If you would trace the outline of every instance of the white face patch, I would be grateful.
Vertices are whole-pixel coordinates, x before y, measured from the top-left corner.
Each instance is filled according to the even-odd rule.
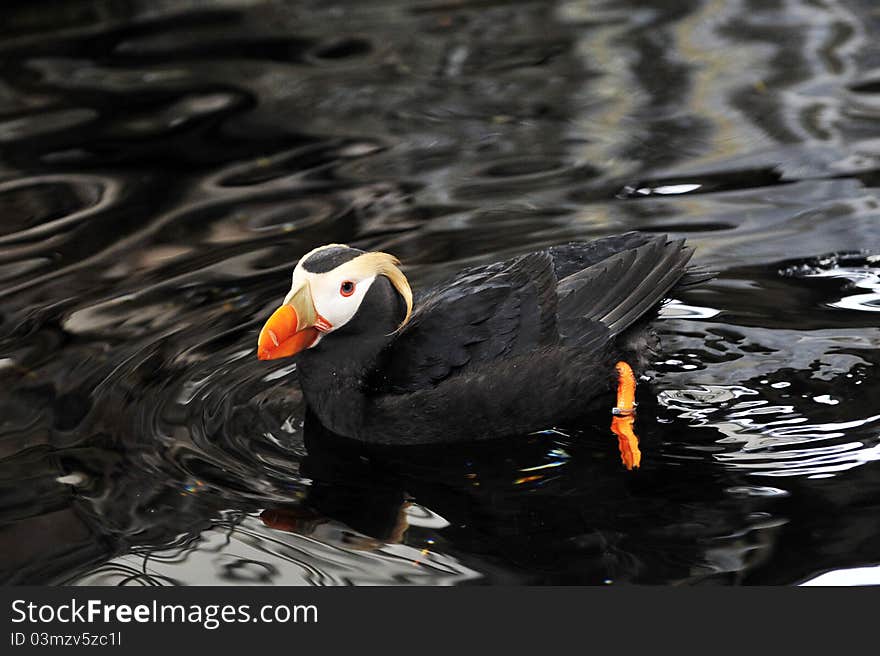
[[[343,265],[325,273],[315,273],[307,271],[299,263],[293,273],[291,290],[284,302],[287,302],[298,289],[308,282],[315,308],[319,316],[326,320],[331,326],[326,332],[331,332],[342,327],[354,317],[371,285],[376,278],[376,274],[368,275],[354,267]],[[347,283],[354,284],[351,290]]]

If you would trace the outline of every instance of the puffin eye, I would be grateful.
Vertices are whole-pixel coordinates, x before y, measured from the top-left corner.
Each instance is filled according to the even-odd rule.
[[[349,297],[354,293],[355,289],[355,283],[351,281],[343,281],[340,287],[340,294],[345,297]]]

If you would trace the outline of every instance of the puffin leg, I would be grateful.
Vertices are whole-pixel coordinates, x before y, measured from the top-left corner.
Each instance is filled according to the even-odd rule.
[[[612,412],[613,416],[611,427],[612,432],[617,435],[622,462],[628,470],[639,467],[641,459],[638,438],[633,430],[636,408],[635,396],[636,380],[632,369],[625,361],[619,361],[615,366],[618,376],[617,400]]]

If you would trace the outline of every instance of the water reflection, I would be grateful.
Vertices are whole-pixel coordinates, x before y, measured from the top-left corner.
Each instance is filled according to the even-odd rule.
[[[871,2],[688,2],[413,3],[396,1],[295,6],[288,3],[98,2],[54,7],[4,7],[0,73],[0,417],[0,543],[3,581],[149,584],[198,583],[798,583],[835,569],[869,580],[877,560],[878,466],[877,343],[880,161],[876,23]],[[296,258],[319,244],[342,241],[397,253],[415,287],[429,285],[462,268],[571,239],[587,239],[630,229],[668,232],[694,242],[698,262],[720,273],[716,280],[671,301],[658,324],[666,348],[640,393],[641,472],[622,471],[605,416],[489,445],[445,452],[365,453],[309,426],[291,363],[258,363],[253,348],[260,321],[283,294]]]
[[[680,410],[679,418],[695,419],[698,426],[711,426],[726,436],[715,443],[737,445],[737,450],[714,454],[722,463],[766,476],[808,476],[815,478],[827,476],[880,459],[880,444],[876,429],[880,414],[841,422],[813,423],[798,408],[805,398],[814,403],[837,405],[841,402],[828,395],[810,396],[806,394],[795,395],[796,402],[773,405],[766,399],[733,401],[743,395],[761,396],[759,392],[748,388],[719,386],[693,390],[664,390],[660,395],[660,402],[668,408]],[[772,383],[771,388],[784,389],[792,385],[787,382]],[[785,399],[793,398],[791,394],[780,394]]]
[[[880,311],[880,260],[880,256],[876,255],[863,256],[848,254],[840,255],[822,260],[815,266],[806,265],[791,272],[791,275],[808,278],[833,278],[847,280],[850,284],[846,286],[850,293],[837,300],[829,302],[828,306],[839,309],[872,312]]]
[[[69,582],[141,584],[192,583],[209,578],[228,583],[300,583],[323,584],[388,582],[437,585],[486,580],[525,583],[545,581],[603,584],[630,582],[736,580],[765,558],[776,531],[788,521],[772,511],[773,497],[695,469],[688,474],[702,493],[680,489],[675,480],[682,474],[652,465],[637,477],[621,477],[613,439],[606,429],[557,430],[500,444],[449,449],[366,450],[307,422],[305,435],[308,454],[300,460],[300,483],[275,492],[275,504],[259,510],[223,512],[196,533],[190,530],[162,548],[141,548],[123,554]],[[221,473],[211,472],[164,500],[186,516],[198,506],[213,505],[218,494],[235,496],[237,508],[255,507],[245,489],[235,491],[224,471],[223,492],[211,492]],[[181,525],[180,519],[166,514],[162,523]],[[144,490],[145,482],[137,479],[125,487]],[[118,513],[126,500],[117,496],[112,503]],[[245,487],[255,483],[241,479],[235,484]],[[135,508],[119,516],[135,516]]]

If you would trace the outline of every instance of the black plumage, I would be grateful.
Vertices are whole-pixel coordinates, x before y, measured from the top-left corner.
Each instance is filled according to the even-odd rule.
[[[304,270],[314,273],[323,273],[328,272],[363,253],[364,251],[346,246],[342,245],[336,245],[323,249],[307,258],[303,263]]]
[[[636,367],[650,352],[649,324],[660,305],[676,286],[695,284],[709,276],[687,265],[693,251],[681,240],[669,240],[666,236],[629,233],[585,243],[564,244],[489,265],[467,269],[452,279],[416,296],[413,317],[399,330],[395,330],[406,312],[401,297],[385,278],[377,278],[351,321],[297,357],[299,376],[307,402],[321,422],[332,431],[351,438],[377,444],[418,444],[490,438],[544,429],[582,415],[596,398],[613,389],[615,361],[625,358]]]

